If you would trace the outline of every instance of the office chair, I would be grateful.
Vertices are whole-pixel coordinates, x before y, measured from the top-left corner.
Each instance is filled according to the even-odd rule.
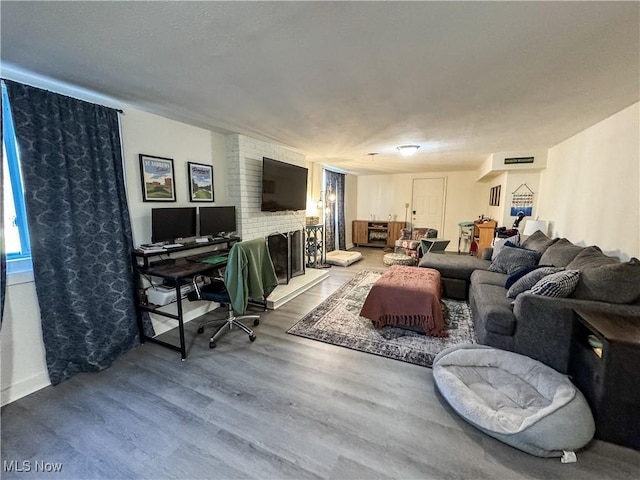
[[[199,334],[203,333],[205,326],[224,320],[223,324],[219,326],[210,338],[209,347],[216,348],[216,342],[222,335],[235,326],[247,333],[251,342],[255,341],[256,337],[253,331],[240,321],[253,320],[253,326],[258,326],[260,322],[260,315],[250,315],[236,316],[234,312],[232,303],[228,291],[222,278],[212,278],[201,275],[196,275],[192,281],[194,290],[189,295],[189,300],[201,300],[220,303],[222,306],[227,306],[227,317],[207,320],[200,324],[198,330]],[[204,284],[201,288],[199,284]]]
[[[193,279],[193,291],[188,295],[189,300],[200,300],[213,301],[227,306],[227,317],[222,325],[218,327],[210,339],[209,348],[215,348],[217,340],[224,334],[235,326],[247,333],[251,342],[255,341],[256,337],[253,331],[240,321],[247,320],[253,320],[254,327],[259,324],[261,318],[257,315],[244,315],[236,316],[234,311],[240,314],[245,312],[250,299],[263,298],[266,311],[266,299],[279,283],[267,247],[265,238],[241,242],[235,243],[229,253],[224,279],[215,277],[201,287],[199,285],[205,278],[201,275],[196,275]],[[198,333],[203,333],[205,325],[222,320],[219,319],[205,321],[199,326]]]

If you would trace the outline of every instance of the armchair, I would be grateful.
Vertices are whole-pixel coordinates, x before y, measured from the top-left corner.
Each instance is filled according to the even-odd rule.
[[[438,230],[431,228],[414,228],[412,229],[403,229],[401,238],[395,241],[395,253],[401,253],[412,257],[416,259],[416,261],[422,256],[421,245],[421,238],[437,238],[438,234]]]

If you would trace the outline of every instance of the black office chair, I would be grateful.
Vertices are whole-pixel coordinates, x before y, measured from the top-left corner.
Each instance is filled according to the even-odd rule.
[[[263,299],[263,306],[266,311],[266,299],[278,284],[277,276],[267,248],[265,238],[234,243],[229,253],[224,278],[210,278],[202,287],[198,284],[207,278],[197,274],[193,279],[193,291],[188,295],[189,300],[204,300],[217,302],[227,307],[227,317],[224,322],[211,336],[209,346],[215,348],[216,342],[222,335],[235,326],[247,333],[252,343],[256,338],[254,332],[240,321],[245,320],[253,320],[254,327],[259,324],[261,318],[257,315],[245,315],[235,316],[234,310],[240,314],[245,313],[250,299]],[[221,319],[206,321],[199,326],[198,333],[202,333],[206,325]]]
[[[241,320],[253,320],[253,325],[256,326],[260,324],[260,319],[259,315],[251,315],[235,316],[229,293],[222,278],[212,278],[201,275],[196,275],[193,279],[193,291],[189,293],[188,299],[192,301],[202,300],[220,303],[221,307],[226,306],[228,315],[225,319],[210,319],[203,322],[199,325],[198,332],[200,334],[204,332],[205,326],[224,320],[223,324],[219,326],[210,338],[209,347],[216,348],[216,341],[224,334],[235,326],[247,333],[251,342],[255,341],[256,337],[253,331],[241,322]]]

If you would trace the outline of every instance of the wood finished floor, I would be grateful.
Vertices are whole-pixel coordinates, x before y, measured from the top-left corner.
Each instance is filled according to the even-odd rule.
[[[208,348],[208,335],[196,335],[197,322],[188,323],[189,358],[183,363],[176,352],[148,343],[129,352],[101,373],[78,375],[60,385],[44,389],[2,408],[2,478],[117,479],[121,478],[178,479],[307,479],[455,478],[474,479],[634,479],[640,470],[640,452],[596,440],[579,455],[576,464],[563,464],[557,459],[542,459],[525,454],[483,434],[460,419],[435,392],[430,369],[289,335],[287,329],[361,269],[382,270],[382,250],[361,248],[365,259],[347,268],[333,267],[328,279],[276,310],[263,313],[254,344],[238,329],[225,337],[214,351]],[[61,473],[35,472],[36,462],[61,463]],[[31,472],[6,471],[13,460],[24,471],[25,461],[31,462]]]

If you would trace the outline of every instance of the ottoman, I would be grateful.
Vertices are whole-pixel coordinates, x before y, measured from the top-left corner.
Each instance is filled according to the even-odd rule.
[[[388,326],[411,329],[433,336],[446,336],[445,327],[441,305],[441,290],[440,275],[437,270],[397,265],[393,265],[376,281],[369,292],[359,315],[371,320],[376,328]]]
[[[386,253],[383,258],[383,263],[388,266],[393,265],[400,265],[413,266],[416,262],[415,258],[408,255],[403,254],[399,253]]]

